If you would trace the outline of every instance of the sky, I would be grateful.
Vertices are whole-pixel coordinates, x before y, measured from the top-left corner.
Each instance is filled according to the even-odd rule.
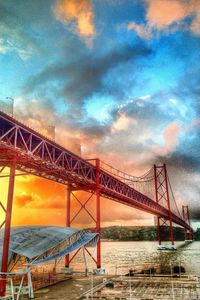
[[[50,129],[54,125],[56,142],[76,151],[77,145],[81,145],[81,155],[85,158],[99,158],[118,169],[137,176],[143,174],[155,164],[167,164],[175,197],[180,205],[189,205],[193,226],[200,226],[199,182],[200,178],[199,136],[200,128],[200,0],[194,0],[22,0],[0,0],[0,102],[9,105],[10,97],[14,99],[14,114],[16,118],[23,121],[45,134],[51,134]],[[48,224],[65,225],[66,187],[61,185],[32,176],[22,176],[16,178],[13,218],[13,225]],[[102,198],[102,225],[153,225],[154,221],[152,216]],[[1,179],[3,183],[2,199],[6,202],[7,179]],[[82,216],[75,226],[90,224],[86,216]],[[73,200],[74,211],[79,205]],[[94,209],[91,202],[87,208]],[[109,210],[113,211],[112,217]]]

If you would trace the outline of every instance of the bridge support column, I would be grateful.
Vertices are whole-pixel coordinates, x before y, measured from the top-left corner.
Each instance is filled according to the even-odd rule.
[[[70,204],[71,200],[71,187],[72,186],[68,185],[67,190],[66,208],[67,209],[66,212],[66,227],[70,227],[71,224],[70,219],[70,214],[71,202]],[[65,267],[68,268],[69,266],[70,260],[69,255],[66,255],[65,260]]]
[[[100,231],[101,231],[100,226],[100,175],[100,160],[98,159],[96,159],[96,231],[99,235],[99,239],[97,243],[97,268],[101,268],[101,248]]]
[[[75,188],[69,185],[67,189],[67,195],[66,206],[67,210],[66,215],[66,227],[70,227],[74,220],[79,216],[80,212],[84,210],[87,214],[92,220],[95,224],[95,230],[99,235],[99,237],[96,248],[96,257],[95,259],[86,247],[85,249],[87,254],[92,258],[96,265],[97,269],[101,269],[101,248],[100,233],[101,229],[100,214],[100,161],[101,160],[97,159],[95,160],[96,166],[95,176],[96,180],[95,185],[91,186],[84,186]],[[96,212],[96,216],[93,216],[93,215],[86,206],[90,200],[94,198],[95,196],[95,200]],[[75,213],[71,217],[71,209],[72,211],[71,202],[73,196],[73,200],[77,201],[80,205],[80,209]],[[65,268],[69,268],[71,262],[75,257],[78,254],[79,250],[70,258],[68,254],[65,258]],[[90,194],[84,202],[84,204],[81,198],[80,200],[78,193],[80,191],[84,191]]]
[[[11,165],[10,170],[9,183],[7,201],[7,207],[5,211],[5,221],[2,223],[5,224],[4,232],[3,249],[2,255],[1,270],[2,273],[6,273],[8,270],[8,257],[9,251],[10,235],[11,219],[12,213],[13,197],[14,191],[15,175],[16,163],[16,159],[14,158]],[[1,279],[0,280],[0,296],[5,296],[6,286],[6,275],[2,275]]]
[[[190,219],[189,210],[188,206],[182,206],[182,213],[183,219],[190,227]],[[185,234],[185,240],[193,240],[193,233],[192,229],[188,230],[187,228],[184,228]]]
[[[154,170],[155,186],[156,202],[164,206],[165,205],[169,212],[168,217],[166,220],[158,216],[157,218],[157,222],[158,242],[160,246],[162,241],[161,232],[161,226],[166,225],[168,221],[169,231],[169,241],[170,241],[172,245],[174,245],[174,241],[173,226],[172,222],[171,209],[169,193],[168,184],[168,178],[167,174],[166,165],[165,164],[161,166],[158,166],[154,165]]]
[[[161,245],[162,240],[161,242],[161,237],[160,222],[160,217],[157,217],[157,232],[158,244]]]

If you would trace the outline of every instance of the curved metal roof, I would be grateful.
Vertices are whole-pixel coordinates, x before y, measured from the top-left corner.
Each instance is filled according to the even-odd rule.
[[[9,263],[15,254],[26,258],[30,265],[36,264],[40,264],[48,261],[54,259],[64,256],[75,250],[85,246],[96,246],[98,238],[98,234],[94,233],[88,233],[82,230],[67,227],[49,226],[22,226],[18,227],[13,227],[11,231],[9,253]],[[0,254],[2,254],[3,242],[3,229],[0,232]]]

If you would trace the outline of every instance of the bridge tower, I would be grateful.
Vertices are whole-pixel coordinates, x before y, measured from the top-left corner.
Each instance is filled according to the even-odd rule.
[[[182,206],[182,213],[183,219],[190,227],[190,218],[188,206]],[[193,240],[193,233],[192,229],[188,230],[189,229],[184,228],[185,234],[185,240]]]
[[[168,179],[166,167],[166,164],[164,164],[160,166],[154,165],[154,170],[155,188],[156,202],[161,205],[165,206],[168,210],[169,211],[167,220],[163,218],[158,216],[157,219],[157,230],[158,242],[160,246],[162,242],[161,231],[161,226],[165,225],[169,226],[169,240],[173,246],[174,244],[174,237],[172,219],[171,213],[171,209],[169,193]]]

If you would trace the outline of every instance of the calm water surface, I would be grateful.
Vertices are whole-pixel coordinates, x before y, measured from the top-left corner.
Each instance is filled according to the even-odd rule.
[[[186,246],[175,251],[157,251],[157,242],[123,242],[113,241],[111,242],[102,242],[102,268],[106,268],[106,273],[111,274],[126,274],[130,268],[134,269],[136,271],[140,271],[146,269],[155,267],[156,268],[161,267],[162,272],[167,270],[168,274],[173,266],[182,266],[186,269],[186,274],[191,274],[200,275],[200,242],[194,242]],[[83,254],[81,251],[74,260],[71,265],[76,271],[84,271],[84,263]],[[87,254],[87,262],[89,270],[92,270],[95,266]],[[176,246],[178,247],[184,243],[182,242],[176,242]],[[90,253],[94,253],[93,248]]]

